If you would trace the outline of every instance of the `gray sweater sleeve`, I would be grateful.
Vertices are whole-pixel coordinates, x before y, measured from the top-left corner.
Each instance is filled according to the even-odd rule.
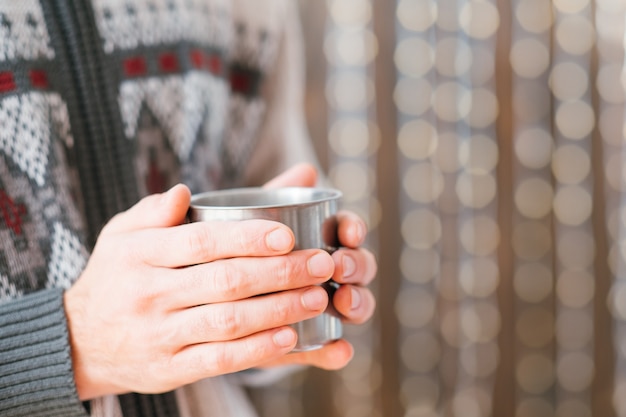
[[[63,304],[63,289],[52,289],[34,293],[5,303],[0,305],[0,416],[47,416],[84,417],[88,415],[78,397],[74,383],[67,325]]]

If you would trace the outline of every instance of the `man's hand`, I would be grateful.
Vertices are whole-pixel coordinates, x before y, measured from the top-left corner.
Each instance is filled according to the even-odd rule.
[[[360,247],[366,238],[367,230],[366,226],[362,219],[355,214],[347,211],[340,211],[338,215],[338,236],[341,247],[331,255],[335,263],[335,268],[332,276],[333,280],[342,285],[335,293],[332,301],[336,309],[344,318],[345,323],[362,324],[371,318],[375,309],[375,299],[372,293],[366,287],[375,277],[377,270],[377,263],[372,253]],[[338,369],[344,367],[350,360],[353,354],[353,349],[349,342],[342,339],[314,351],[294,353],[269,362],[264,366],[272,366],[286,364],[305,364],[327,369]],[[265,187],[272,188],[294,186],[314,186],[317,181],[317,172],[313,166],[306,164],[301,164],[294,167],[267,183]]]
[[[83,400],[104,395],[131,391],[149,393],[164,392],[203,378],[234,372],[278,360],[291,350],[296,342],[295,332],[287,325],[322,314],[328,303],[328,295],[319,285],[337,273],[332,257],[323,250],[291,251],[295,240],[292,231],[282,224],[265,220],[184,223],[191,192],[184,186],[176,186],[166,193],[145,198],[132,208],[112,219],[101,233],[86,268],[74,286],[66,292],[65,297],[75,378],[79,396]],[[352,275],[340,272],[339,281],[357,282],[356,286],[339,290],[336,300],[342,312],[355,321],[362,321],[372,308],[371,296],[360,287],[364,268],[371,272],[372,266],[363,266],[365,255],[356,250]],[[362,237],[361,226],[347,226],[344,222],[342,234],[354,245]],[[355,310],[350,307],[357,299],[351,292],[352,287],[359,292],[360,301]],[[335,261],[342,263],[347,253],[335,255]]]

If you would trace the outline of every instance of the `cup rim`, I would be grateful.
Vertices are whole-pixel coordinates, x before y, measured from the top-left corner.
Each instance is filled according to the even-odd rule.
[[[195,210],[211,209],[222,210],[248,210],[299,207],[317,204],[338,199],[342,197],[342,192],[336,189],[327,187],[288,187],[274,188],[270,189],[261,187],[242,187],[226,189],[216,190],[193,194],[191,198],[190,207]],[[211,199],[225,198],[231,196],[249,196],[253,197],[258,196],[263,196],[267,197],[268,194],[273,195],[280,200],[281,195],[294,201],[281,201],[274,203],[241,205],[243,204],[230,205],[211,203]],[[298,193],[294,198],[294,193]]]

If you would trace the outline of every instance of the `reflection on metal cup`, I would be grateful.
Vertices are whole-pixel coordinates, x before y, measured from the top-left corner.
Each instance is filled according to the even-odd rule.
[[[213,191],[197,194],[192,197],[188,215],[190,221],[225,221],[259,219],[278,221],[291,228],[295,236],[295,250],[302,249],[321,248],[331,253],[338,248],[336,212],[341,193],[336,189],[320,188],[288,187],[278,189],[244,188]],[[294,351],[305,351],[317,349],[330,342],[339,339],[342,335],[342,326],[340,316],[332,305],[332,297],[338,285],[331,280],[322,285],[328,293],[331,301],[325,312],[318,316],[292,325],[298,335],[298,341]]]

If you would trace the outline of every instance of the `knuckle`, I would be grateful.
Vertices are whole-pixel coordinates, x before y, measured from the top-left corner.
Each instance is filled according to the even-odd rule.
[[[226,300],[231,300],[237,298],[241,285],[240,273],[228,261],[214,261],[212,266],[214,267],[212,277],[214,290]]]
[[[276,322],[285,323],[290,321],[289,319],[292,315],[293,310],[292,305],[291,298],[283,297],[278,297],[278,299],[273,301],[271,304],[272,315]]]
[[[211,236],[206,227],[196,227],[190,230],[192,231],[186,236],[186,248],[193,260],[194,259],[201,259],[205,258],[214,251],[213,242]],[[202,225],[201,222],[196,224]]]
[[[206,320],[208,329],[215,332],[227,336],[237,335],[241,327],[241,322],[234,308],[231,304],[223,304],[212,314],[207,316]]]

